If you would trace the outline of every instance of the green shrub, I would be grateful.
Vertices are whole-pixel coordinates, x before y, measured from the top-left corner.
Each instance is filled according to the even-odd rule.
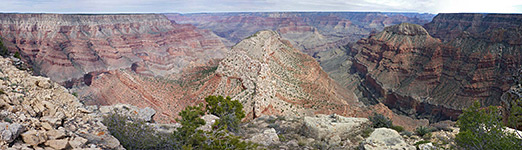
[[[241,150],[252,149],[256,149],[258,145],[254,143],[241,141],[240,137],[234,135],[230,133],[224,128],[215,128],[211,131],[204,131],[196,129],[206,123],[201,117],[206,113],[210,113],[203,109],[206,107],[201,104],[197,106],[188,106],[178,114],[181,118],[175,120],[183,126],[176,129],[172,134],[158,133],[144,121],[138,120],[129,121],[130,119],[117,113],[112,114],[104,117],[103,123],[107,126],[112,135],[115,136],[126,149],[214,149],[218,150],[231,149],[237,149]],[[236,108],[242,108],[241,104],[238,105],[234,104],[227,108],[222,108],[223,104],[219,100],[217,104],[207,108],[215,109],[222,114],[234,114],[234,118],[238,118],[235,116],[245,116],[244,112],[241,111],[242,114],[236,114]],[[221,118],[216,121],[225,122]],[[223,127],[227,127],[226,123]]]
[[[8,55],[10,54],[8,50],[3,43],[3,39],[1,37],[0,40],[0,55],[4,57],[10,56]]]
[[[415,130],[415,134],[424,138],[430,138],[431,136],[431,130],[429,128],[422,126],[418,127]]]
[[[226,100],[221,96],[210,96],[204,99],[207,101],[206,111],[204,111],[202,105],[196,106],[189,106],[179,113],[180,119],[176,119],[182,126],[174,134],[180,142],[181,149],[239,149],[239,150],[246,149],[255,149],[258,145],[251,142],[245,142],[240,140],[241,137],[235,136],[228,132],[229,127],[239,126],[240,119],[245,117],[242,104],[236,101],[232,101],[228,96]],[[224,116],[219,118],[214,125],[217,126],[211,131],[206,132],[201,130],[196,129],[206,123],[201,118],[206,112],[218,116]]]
[[[390,128],[394,130],[395,130],[400,133],[400,132],[404,131],[404,127],[400,126],[396,126],[394,125]]]
[[[369,137],[374,130],[373,128],[367,128],[363,130],[362,133],[362,137],[366,138]]]
[[[105,116],[102,122],[106,125],[110,133],[116,138],[120,141],[121,145],[128,149],[172,149],[171,145],[175,145],[175,141],[170,135],[164,134],[156,133],[154,129],[148,125],[142,120],[136,120],[130,121],[130,119],[116,112],[112,112],[114,113]]]
[[[409,137],[410,137],[414,134],[412,132],[408,131],[403,131],[402,133],[401,131],[401,135],[405,135]]]
[[[392,121],[388,118],[381,114],[374,113],[374,115],[369,117],[369,120],[372,122],[372,126],[375,128],[391,128],[393,126]]]
[[[501,121],[501,115],[499,114],[499,110],[495,107],[491,106],[486,109],[481,108],[480,103],[475,102],[472,106],[464,110],[457,121],[457,125],[460,129],[459,133],[457,134],[455,139],[457,144],[460,148],[467,149],[522,149],[522,140],[517,138],[515,134],[505,132],[505,127]]]
[[[14,57],[20,59],[21,59],[21,56],[19,52],[17,50],[13,56]]]
[[[211,95],[207,97],[206,96],[205,100],[207,103],[206,108],[208,112],[209,113],[217,116],[221,118],[220,119],[216,121],[215,126],[218,128],[223,128],[233,132],[236,132],[238,129],[242,119],[246,116],[244,111],[243,110],[243,106],[239,101],[235,100],[231,100],[231,98],[227,96],[225,99],[223,96],[215,96]]]
[[[419,141],[413,144],[416,146],[423,144],[430,143],[432,142],[428,140],[422,140],[424,141]]]

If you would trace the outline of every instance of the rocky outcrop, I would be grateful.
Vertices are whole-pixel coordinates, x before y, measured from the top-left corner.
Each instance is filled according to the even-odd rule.
[[[248,140],[252,142],[258,143],[263,145],[268,146],[272,144],[277,144],[281,141],[280,140],[276,131],[274,128],[270,128],[265,130],[261,133],[255,135],[249,139]]]
[[[0,105],[1,109],[0,114],[2,122],[0,146],[3,149],[10,147],[17,149],[26,149],[30,148],[39,149],[62,149],[85,148],[110,149],[121,149],[123,148],[117,139],[112,136],[101,122],[99,117],[92,115],[76,97],[70,94],[67,89],[52,81],[48,78],[33,76],[26,72],[17,69],[8,58],[0,58],[0,87],[1,91],[0,98]]]
[[[92,77],[91,72],[102,72],[126,68],[130,68],[141,74],[155,76],[163,76],[174,73],[179,73],[187,65],[204,64],[215,58],[222,58],[226,50],[222,42],[212,32],[197,29],[191,25],[178,24],[161,15],[150,14],[99,15],[35,14],[0,14],[0,35],[10,52],[19,52],[23,58],[32,65],[36,73],[46,76],[57,82],[64,84],[74,79],[78,79],[88,85]]]
[[[416,150],[415,146],[410,145],[406,143],[402,137],[394,130],[386,128],[379,128],[374,130],[368,138],[362,143],[361,144],[362,149],[367,150],[380,150],[384,149],[391,150]]]
[[[432,23],[427,24],[428,30],[419,25],[404,23],[384,28],[382,32],[374,34],[367,38],[359,40],[356,44],[316,55],[318,59],[332,78],[348,89],[353,90],[360,100],[366,104],[374,105],[381,102],[398,114],[430,119],[432,121],[449,120],[456,120],[461,111],[477,100],[486,105],[500,105],[499,96],[507,90],[512,82],[510,78],[512,70],[521,64],[521,46],[505,40],[495,42],[496,37],[488,31],[500,30],[500,24],[504,26],[507,34],[516,32],[512,24],[501,23],[486,30],[482,35],[465,34],[453,39],[440,40],[431,36],[429,32],[439,32],[444,35],[441,30],[457,19],[453,18],[442,25],[436,24],[445,21],[440,19],[455,15],[441,14],[434,19]],[[479,28],[486,28],[487,23],[483,23],[483,27],[475,26]],[[470,14],[461,14],[465,16]]]
[[[317,113],[333,113],[342,114],[348,116],[354,116],[362,108],[362,103],[359,103],[354,95],[340,87],[332,80],[328,76],[314,59],[292,47],[289,42],[284,40],[274,31],[261,31],[240,42],[232,48],[226,58],[221,61],[219,66],[216,71],[216,75],[219,79],[215,93],[219,95],[229,95],[243,103],[248,118],[253,118],[263,115],[294,115],[298,116],[311,115]],[[237,89],[237,91],[230,91],[233,89]]]
[[[349,118],[341,116],[334,114],[330,115],[320,115],[313,117],[304,117],[304,122],[303,131],[307,137],[311,137],[317,140],[321,140],[326,141],[331,145],[337,145],[343,142],[350,142],[357,138],[363,138],[357,136],[361,135],[363,131],[369,128],[371,123],[367,118]]]
[[[310,55],[323,51],[345,45],[348,43],[353,42],[370,34],[372,30],[380,31],[386,26],[406,22],[421,24],[427,23],[434,16],[430,14],[402,13],[380,13],[370,12],[366,13],[360,12],[267,12],[265,13],[214,13],[192,14],[165,14],[168,18],[177,22],[193,24],[199,28],[211,30],[219,36],[224,38],[225,42],[230,46],[251,35],[261,30],[273,30],[279,32],[283,38],[287,39],[298,49]]]

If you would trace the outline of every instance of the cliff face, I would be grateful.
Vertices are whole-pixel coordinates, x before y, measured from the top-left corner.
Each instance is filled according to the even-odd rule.
[[[398,115],[382,105],[367,107],[362,104],[353,93],[340,86],[327,75],[313,58],[294,48],[288,41],[284,40],[275,31],[262,31],[240,42],[231,49],[224,59],[211,63],[207,66],[187,67],[179,74],[173,74],[163,77],[153,77],[137,74],[130,69],[124,70],[116,70],[96,75],[90,87],[77,91],[82,98],[87,100],[86,104],[99,104],[110,105],[120,103],[125,103],[143,107],[150,107],[159,112],[153,118],[159,122],[174,122],[178,112],[187,106],[203,102],[204,98],[209,95],[222,95],[231,97],[242,102],[248,119],[266,115],[308,116],[320,113],[327,114],[335,113],[350,116],[366,117],[374,112],[380,112],[393,119],[398,124],[413,130],[417,125],[427,125],[424,121],[414,120],[405,116]]]
[[[73,15],[51,14],[0,14],[0,35],[8,48],[12,52],[19,51],[23,58],[32,64],[37,73],[50,77],[53,81],[62,82],[80,78],[89,73],[133,67],[136,72],[148,75],[158,75],[162,76],[173,73],[178,73],[186,66],[190,64],[203,64],[214,58],[222,58],[226,50],[222,42],[209,31],[199,30],[191,25],[177,24],[168,20],[165,16],[152,14],[108,15]]]
[[[159,112],[155,117],[156,121],[165,122],[172,122],[179,112],[186,106],[202,102],[205,97],[211,94],[229,96],[242,102],[250,119],[255,116],[270,115],[311,115],[317,113],[335,113],[353,116],[360,112],[358,108],[362,106],[354,95],[340,87],[332,80],[327,75],[313,58],[293,48],[289,42],[281,39],[278,34],[272,31],[262,31],[239,43],[233,47],[225,58],[217,63],[206,66],[185,68],[181,74],[172,74],[168,76],[154,78],[137,74],[129,70],[116,70],[100,74],[92,82],[91,86],[79,91],[79,94],[86,98],[91,98],[88,104],[107,104],[128,103],[134,105],[151,107]]]
[[[522,29],[520,25],[522,21],[522,15],[514,14],[445,14],[443,13],[438,15],[429,23],[425,25],[425,28],[435,37],[445,40],[450,40],[462,37],[471,37],[484,39],[490,42],[504,42],[509,44],[518,45],[522,44],[521,34]]]
[[[233,98],[243,102],[249,116],[272,115],[295,115],[300,116],[318,113],[334,113],[352,116],[356,115],[362,105],[352,93],[345,90],[339,86],[332,80],[328,76],[314,59],[296,49],[287,41],[281,39],[278,34],[272,31],[261,31],[250,37],[240,42],[232,48],[230,53],[220,64],[215,74],[221,78],[218,89],[231,89],[229,85],[241,85],[241,91],[235,94]],[[238,79],[232,84],[229,79]],[[218,93],[225,91],[215,91]]]
[[[317,52],[328,50],[337,47],[353,42],[370,34],[371,31],[380,31],[386,26],[403,22],[407,22],[421,24],[427,23],[434,15],[426,14],[404,13],[375,13],[353,12],[331,12],[309,13],[283,13],[276,12],[272,13],[223,13],[201,14],[165,14],[168,18],[177,22],[193,24],[199,28],[211,30],[219,36],[224,38],[230,46],[251,35],[258,31],[267,29],[277,31],[284,38],[289,40],[295,47],[312,56]]]
[[[449,119],[456,119],[462,109],[469,107],[475,100],[487,105],[500,105],[500,97],[502,93],[508,90],[512,83],[510,77],[514,70],[522,64],[522,48],[520,42],[521,29],[519,15],[502,15],[494,14],[490,15],[474,14],[440,14],[430,23],[426,25],[426,29],[419,25],[405,23],[388,27],[381,32],[359,41],[353,45],[318,54],[317,58],[328,73],[343,86],[354,91],[360,100],[368,104],[373,104],[381,102],[391,109],[400,114],[419,117],[426,117],[434,121]],[[433,38],[430,33],[441,38]]]

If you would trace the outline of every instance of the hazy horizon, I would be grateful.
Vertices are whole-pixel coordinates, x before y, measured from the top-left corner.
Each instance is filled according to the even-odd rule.
[[[522,1],[512,0],[498,0],[494,1],[486,0],[323,0],[319,1],[313,0],[215,0],[193,0],[189,1],[173,0],[91,0],[87,1],[83,0],[18,0],[1,2],[0,8],[0,12],[5,13],[49,13],[72,14],[114,14],[137,13],[180,13],[184,14],[197,13],[222,13],[245,12],[393,12],[416,13],[430,13],[432,14],[445,13],[522,13]]]

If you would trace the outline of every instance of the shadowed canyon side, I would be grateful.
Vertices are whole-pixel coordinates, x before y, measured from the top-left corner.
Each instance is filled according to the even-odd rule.
[[[406,13],[388,13],[366,12],[267,12],[259,13],[212,13],[190,14],[165,14],[168,18],[177,22],[193,24],[199,28],[211,30],[219,36],[224,38],[227,45],[231,46],[243,39],[261,30],[267,29],[277,31],[284,38],[288,40],[298,49],[312,56],[318,52],[327,50],[348,44],[356,41],[368,35],[373,31],[380,31],[386,26],[406,22],[421,24],[429,22],[434,15],[430,14]]]
[[[521,15],[445,14],[438,14],[431,23],[426,24],[427,30],[419,25],[405,23],[388,27],[381,32],[359,41],[354,45],[319,53],[316,57],[326,72],[343,86],[354,91],[361,101],[370,104],[381,102],[397,113],[420,118],[428,118],[432,121],[448,120],[456,120],[462,109],[469,107],[475,100],[487,105],[500,105],[500,96],[512,85],[511,76],[512,72],[522,64],[522,48],[520,42],[521,27],[520,22],[515,23]],[[442,40],[430,36],[429,32],[439,36]],[[447,32],[458,32],[458,35],[452,35]]]
[[[141,74],[162,76],[174,73],[179,73],[186,65],[203,64],[214,58],[222,58],[227,49],[218,37],[205,30],[200,30],[191,25],[177,24],[168,20],[164,15],[148,14],[96,15],[35,14],[0,14],[0,35],[8,48],[12,52],[19,52],[24,59],[31,64],[37,73],[50,77],[54,81],[62,83],[86,77],[91,78],[93,74],[110,70],[130,68]]]
[[[128,70],[116,70],[101,74],[93,80],[91,86],[80,91],[80,95],[91,98],[93,103],[102,103],[106,104],[127,103],[140,106],[148,106],[160,112],[154,117],[158,122],[173,122],[179,111],[186,106],[202,102],[203,98],[211,94],[226,95],[242,102],[250,119],[255,116],[268,115],[312,115],[316,113],[335,113],[353,116],[361,111],[362,103],[357,102],[357,98],[352,94],[339,86],[324,72],[313,58],[293,48],[289,42],[281,39],[278,34],[272,31],[262,31],[239,43],[231,49],[228,55],[218,63],[206,66],[188,67],[180,74],[173,74],[163,77],[152,77],[140,75]]]
[[[173,122],[177,115],[184,107],[201,103],[207,95],[222,95],[229,96],[242,102],[248,119],[265,115],[302,116],[318,114],[330,114],[335,113],[350,116],[366,117],[375,111],[386,115],[399,124],[411,129],[420,124],[426,125],[426,122],[394,114],[391,110],[381,105],[367,107],[357,100],[353,92],[346,90],[331,79],[327,75],[313,58],[292,47],[288,41],[284,40],[274,31],[262,31],[242,41],[232,48],[225,58],[205,66],[187,67],[179,74],[173,74],[163,77],[153,77],[137,74],[131,70],[114,70],[99,75],[92,81],[92,85],[79,91],[79,93],[83,98],[92,99],[91,103],[101,103],[109,105],[120,103],[125,103],[145,107],[151,107],[159,112],[153,118],[159,122]]]

